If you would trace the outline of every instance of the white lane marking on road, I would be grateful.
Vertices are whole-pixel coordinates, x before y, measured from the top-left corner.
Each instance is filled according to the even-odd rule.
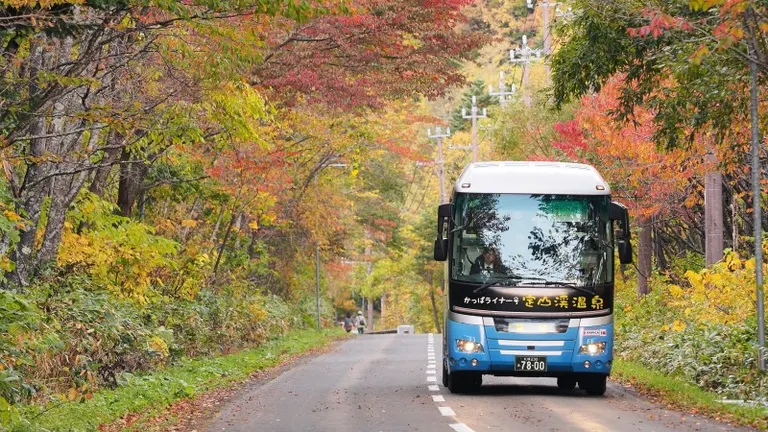
[[[445,402],[445,400],[443,396],[441,395],[433,395],[431,396],[434,402]]]
[[[428,388],[429,391],[440,391],[439,386],[437,385],[429,385]]]
[[[436,368],[436,364],[434,362],[427,364],[427,369],[434,369]]]
[[[437,380],[435,376],[427,376],[427,381],[430,382],[436,382]]]
[[[457,423],[455,424],[451,424],[450,426],[454,431],[459,432],[475,432],[474,430],[469,427],[465,424],[461,423]]]
[[[455,412],[449,407],[441,407],[443,406],[439,407],[438,408],[443,416],[455,416]]]
[[[437,374],[435,373],[437,372],[433,369],[429,369],[425,372],[429,375]]]

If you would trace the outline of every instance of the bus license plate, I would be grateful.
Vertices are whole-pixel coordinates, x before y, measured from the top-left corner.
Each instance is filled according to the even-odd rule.
[[[545,372],[547,369],[547,361],[546,357],[530,356],[517,356],[515,359],[515,371]]]

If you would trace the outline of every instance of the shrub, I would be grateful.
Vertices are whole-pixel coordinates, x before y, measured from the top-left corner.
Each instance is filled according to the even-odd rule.
[[[650,294],[635,302],[632,286],[618,286],[617,298],[622,303],[617,303],[616,356],[637,361],[652,369],[665,373],[679,375],[694,384],[730,398],[749,399],[765,399],[768,386],[768,375],[757,369],[757,331],[754,289],[754,260],[742,260],[733,252],[727,251],[723,260],[709,269],[686,272],[687,285],[676,285],[657,275],[653,277],[653,288]]]

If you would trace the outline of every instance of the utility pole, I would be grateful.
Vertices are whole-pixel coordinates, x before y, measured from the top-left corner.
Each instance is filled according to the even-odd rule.
[[[494,93],[493,88],[490,84],[488,88],[489,95],[494,96],[498,96],[500,104],[503,108],[506,104],[516,92],[516,85],[512,84],[508,92],[505,82],[505,75],[503,71],[499,71],[499,91]]]
[[[754,30],[746,25],[749,38],[748,43],[751,81],[750,94],[751,134],[751,158],[753,209],[756,286],[756,307],[758,322],[758,368],[763,372],[766,368],[766,352],[764,308],[762,238],[761,191],[760,187],[761,175],[761,170],[759,158],[759,147],[760,139],[758,111],[758,101],[757,44]],[[747,12],[747,19],[754,19],[754,12],[751,5]]]
[[[444,169],[444,162],[442,150],[442,139],[450,136],[450,128],[447,128],[445,133],[443,133],[441,127],[437,126],[435,129],[435,133],[433,134],[431,129],[427,129],[427,135],[429,139],[435,139],[437,142],[437,158],[435,162],[436,163],[439,180],[440,194],[440,202],[441,204],[445,203]]]
[[[523,34],[521,47],[509,51],[510,58],[510,62],[515,63],[523,63],[522,80],[522,87],[524,91],[523,101],[527,106],[531,106],[531,99],[528,88],[530,72],[529,64],[533,61],[540,59],[540,51],[531,49],[528,45],[527,40],[527,36]]]
[[[543,38],[544,48],[543,53],[545,57],[549,55],[551,50],[551,42],[552,40],[550,30],[550,8],[554,8],[558,6],[559,3],[555,2],[551,2],[547,0],[538,3],[538,6],[542,8],[543,32]],[[545,61],[546,74],[547,80],[550,74],[550,65]],[[534,9],[533,0],[527,0],[527,7],[530,9]]]
[[[477,119],[487,118],[487,113],[486,108],[483,107],[482,114],[477,113],[479,110],[476,104],[476,96],[472,96],[472,104],[469,116],[466,111],[466,108],[462,108],[462,117],[465,119],[471,119],[472,123],[472,127],[471,132],[472,136],[472,140],[473,162],[478,162],[478,140]]]

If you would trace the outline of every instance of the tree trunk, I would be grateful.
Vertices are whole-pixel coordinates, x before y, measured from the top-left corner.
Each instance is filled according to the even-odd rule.
[[[374,302],[369,299],[367,303],[368,327],[367,331],[369,332],[373,332],[374,330],[373,315],[374,310],[373,309],[373,303]]]
[[[637,275],[638,279],[637,292],[638,297],[644,296],[650,292],[649,285],[649,279],[651,274],[652,258],[652,226],[650,217],[644,217],[638,220],[638,224],[640,229],[638,243],[638,262]]]
[[[48,163],[43,160],[46,150],[47,138],[33,138],[30,140],[28,154],[30,160],[21,186],[20,197],[20,204],[17,209],[17,213],[24,215],[28,221],[26,229],[22,231],[13,256],[16,266],[13,277],[15,283],[20,286],[26,285],[33,266],[36,234],[44,199],[46,197],[49,181],[42,181],[47,174]],[[33,39],[32,45],[30,49],[29,72],[29,96],[34,97],[40,93],[40,88],[38,82],[38,74],[42,68],[43,62],[43,50],[44,40]],[[35,137],[46,135],[46,122],[42,112],[36,112],[31,114],[29,122],[29,135]]]
[[[88,177],[89,172],[85,170],[77,173],[60,175],[53,178],[51,190],[51,200],[44,237],[36,262],[36,268],[40,268],[55,262],[62,235],[68,209],[79,193]],[[79,148],[81,141],[82,133],[74,134],[70,137],[59,141],[59,145],[56,153],[60,161],[56,167],[57,171],[67,173],[75,171],[80,165],[80,159],[70,160],[71,155],[81,153],[89,154],[93,150],[100,135],[99,130],[93,130],[85,148]],[[85,129],[85,122],[77,122],[69,126],[69,132],[73,133],[73,129]],[[63,126],[54,129],[64,129]]]
[[[128,148],[123,148],[121,153],[120,176],[117,204],[120,210],[120,214],[126,217],[131,217],[133,207],[139,194],[143,180],[148,170],[147,164],[143,161],[134,158]]]
[[[104,152],[102,159],[99,163],[100,167],[97,168],[90,186],[89,191],[100,197],[103,197],[113,165],[116,161],[121,152],[121,148],[125,140],[123,135],[117,132],[112,131],[109,136],[107,143],[107,148]]]
[[[238,232],[241,230],[243,223],[243,219],[244,215],[241,211],[238,216],[235,223],[234,227],[233,227],[236,232]],[[238,234],[235,239],[235,245],[234,243],[235,250],[239,249],[240,247],[240,237]]]
[[[220,246],[218,252],[214,267],[212,272],[214,278],[217,276],[218,268],[227,242],[231,232],[236,219],[239,217],[233,212],[226,230]]]
[[[653,219],[652,236],[653,252],[653,256],[655,260],[657,268],[663,271],[667,269],[667,262],[666,257],[664,251],[664,243],[661,234],[661,229],[657,222],[655,216]]]
[[[381,297],[380,298],[380,322],[382,326],[382,329],[386,328],[384,322],[385,324],[385,305],[386,293],[382,293]]]

